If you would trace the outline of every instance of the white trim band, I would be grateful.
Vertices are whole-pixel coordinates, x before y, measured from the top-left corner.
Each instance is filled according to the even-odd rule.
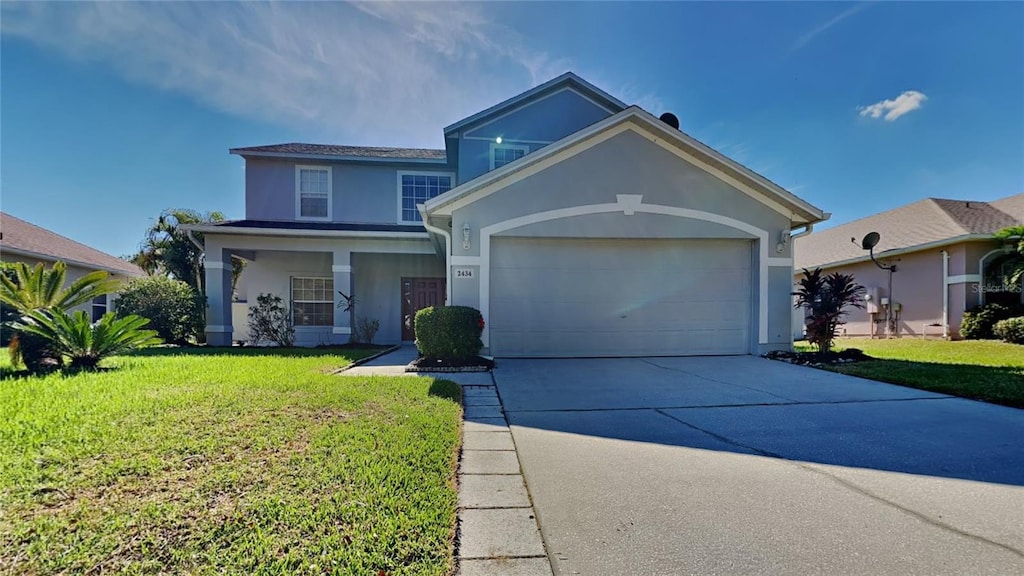
[[[792,258],[776,257],[768,257],[768,267],[792,267],[793,263]]]
[[[350,335],[352,332],[351,327],[335,326],[331,328],[333,334],[346,335]]]
[[[332,273],[351,273],[352,269],[351,265],[332,265]]]
[[[229,332],[233,332],[233,327],[230,325],[209,325],[205,328],[205,332],[224,333]]]
[[[203,266],[207,269],[225,270],[229,270],[233,268],[231,268],[225,265],[225,263],[220,261],[205,261]]]
[[[481,258],[478,256],[452,256],[451,261],[452,265],[472,266],[474,265],[479,266],[481,263]]]
[[[977,274],[966,274],[964,275],[952,276],[948,277],[946,281],[947,285],[969,283],[981,282],[981,275]]]

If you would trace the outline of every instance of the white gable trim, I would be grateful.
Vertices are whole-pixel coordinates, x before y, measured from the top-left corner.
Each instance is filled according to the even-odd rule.
[[[542,102],[547,99],[565,92],[573,92],[587,101],[608,113],[614,115],[620,111],[609,107],[599,102],[575,88],[571,86],[567,86],[540,97],[532,99],[526,99],[508,109],[508,110],[481,123],[462,133],[463,138],[469,137],[478,138],[475,136],[466,136],[484,128],[489,125],[510,115],[520,111],[529,106]]]
[[[638,195],[617,195],[617,202],[576,206],[531,214],[492,224],[480,229],[480,253],[479,306],[485,320],[489,320],[490,290],[490,245],[492,236],[515,228],[548,221],[592,214],[621,212],[625,215],[632,213],[648,213],[695,219],[720,224],[748,233],[758,239],[758,344],[768,344],[768,232],[744,222],[717,214],[684,208],[651,204],[643,204]],[[489,324],[486,324],[481,337],[485,347],[489,347]]]
[[[488,173],[433,199],[424,204],[428,213],[449,216],[456,210],[585,151],[627,130],[636,132],[680,158],[746,194],[777,212],[791,221],[797,220],[795,212],[771,196],[793,196],[786,191],[778,192],[767,184],[760,190],[742,182],[691,154],[689,150],[698,150],[725,164],[732,166],[738,172],[748,172],[733,161],[710,149],[703,150],[701,145],[684,134],[667,126],[657,126],[662,122],[638,108],[633,107],[576,133],[554,144],[530,154],[531,158],[521,166],[509,165]],[[823,219],[821,211],[794,196],[805,212],[813,216],[807,220],[817,221]]]

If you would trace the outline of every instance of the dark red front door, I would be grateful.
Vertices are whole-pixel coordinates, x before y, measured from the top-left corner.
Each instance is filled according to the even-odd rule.
[[[415,340],[414,321],[416,312],[424,308],[432,306],[445,306],[446,279],[442,278],[402,278],[402,341]]]

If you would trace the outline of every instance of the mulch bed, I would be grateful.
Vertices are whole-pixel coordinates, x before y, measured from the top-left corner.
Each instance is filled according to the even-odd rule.
[[[408,372],[487,372],[494,368],[495,364],[493,360],[479,356],[475,358],[467,361],[452,361],[420,357],[409,364],[404,371]]]
[[[854,347],[840,351],[831,351],[823,353],[815,352],[773,351],[763,354],[765,358],[787,362],[800,365],[842,364],[873,359],[861,350]]]

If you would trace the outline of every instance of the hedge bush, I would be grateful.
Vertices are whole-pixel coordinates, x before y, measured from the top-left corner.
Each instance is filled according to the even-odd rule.
[[[1002,320],[996,323],[993,328],[994,335],[1007,342],[1015,344],[1020,344],[1024,345],[1024,316]]]
[[[479,310],[464,306],[444,306],[442,307],[428,307],[420,310],[415,316],[415,327],[416,345],[421,355],[427,358],[451,361],[468,361],[478,356],[483,345],[480,338],[484,324],[483,318]]]
[[[203,334],[205,322],[205,300],[193,288],[184,282],[161,276],[152,276],[131,280],[122,287],[116,302],[116,312],[119,317],[137,315],[150,320],[147,329],[155,330],[160,338],[169,343],[186,343],[190,338],[198,340]]]
[[[966,339],[993,339],[997,338],[993,330],[995,324],[1000,321],[1024,315],[1024,306],[1006,306],[999,304],[987,304],[983,306],[975,307],[964,313],[960,328],[960,335]]]

